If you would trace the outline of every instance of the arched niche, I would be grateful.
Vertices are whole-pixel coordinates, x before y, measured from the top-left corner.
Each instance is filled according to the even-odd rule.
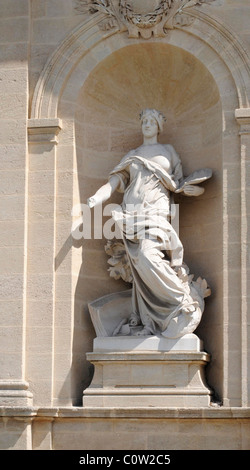
[[[241,105],[247,106],[247,75],[244,68],[244,58],[239,45],[228,35],[228,48],[220,48],[219,41],[222,30],[206,21],[196,20],[189,29],[175,29],[164,39],[149,41],[129,39],[126,34],[104,33],[97,28],[101,17],[97,17],[80,26],[55,52],[45,68],[35,91],[32,107],[31,120],[60,118],[62,122],[57,153],[56,189],[57,193],[55,219],[58,236],[55,241],[56,267],[55,316],[59,317],[62,306],[67,304],[68,310],[63,328],[55,325],[57,341],[55,351],[54,380],[57,385],[55,403],[66,404],[71,398],[74,404],[80,403],[82,390],[90,380],[88,365],[85,361],[85,353],[91,349],[94,332],[87,312],[87,302],[112,291],[125,288],[124,283],[112,281],[108,275],[103,240],[87,240],[67,248],[72,222],[70,208],[86,200],[106,178],[114,165],[127,151],[140,143],[140,128],[137,113],[145,106],[156,106],[166,114],[167,122],[161,141],[172,143],[181,156],[185,173],[207,165],[214,170],[214,177],[206,186],[206,193],[195,201],[181,198],[180,233],[185,249],[185,259],[194,273],[206,277],[213,291],[198,331],[212,357],[208,378],[210,384],[221,398],[226,397],[236,404],[240,401],[239,376],[230,377],[230,358],[234,361],[234,372],[240,364],[240,336],[241,324],[236,308],[240,293],[240,269],[237,264],[240,254],[240,234],[229,229],[239,223],[240,203],[238,184],[240,177],[240,149],[237,123],[234,118],[234,110]],[[64,354],[65,338],[69,339],[72,355]],[[234,338],[234,350],[229,351],[230,338]],[[230,321],[234,326],[234,330],[230,330]]]
[[[141,136],[139,113],[144,107],[154,107],[161,110],[165,115],[167,120],[159,141],[172,144],[181,157],[185,175],[200,168],[209,167],[213,170],[213,178],[206,186],[206,193],[197,199],[181,197],[175,201],[179,204],[180,214],[179,223],[180,235],[185,251],[185,260],[196,277],[205,276],[214,293],[208,301],[204,317],[207,328],[200,331],[208,351],[213,353],[215,344],[221,343],[222,315],[218,314],[221,310],[223,291],[222,287],[223,269],[222,160],[222,106],[218,88],[211,74],[203,64],[187,51],[169,44],[149,43],[129,45],[111,54],[97,65],[89,75],[78,95],[75,119],[77,171],[79,182],[80,199],[83,202],[107,181],[109,172],[129,150],[141,145]],[[94,300],[98,294],[94,281],[99,285],[100,296],[113,290],[131,288],[120,281],[116,287],[107,273],[107,256],[99,240],[83,243],[83,263],[81,269],[81,284],[78,283],[77,295],[84,303],[87,290],[89,295],[88,300]],[[110,202],[118,202],[121,198],[117,194]],[[214,232],[217,232],[216,245],[214,241]],[[213,346],[211,336],[216,340]]]

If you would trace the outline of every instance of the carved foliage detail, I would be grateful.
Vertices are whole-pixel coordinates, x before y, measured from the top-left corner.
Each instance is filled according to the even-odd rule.
[[[99,25],[100,29],[104,31],[113,29],[118,27],[117,17],[114,10],[110,0],[75,0],[75,10],[77,14],[84,14],[88,13],[90,14],[94,14],[98,12],[105,13],[106,17]]]
[[[74,7],[77,13],[82,14],[86,13],[88,12],[92,14],[97,12],[98,11],[102,12],[106,14],[112,15],[114,14],[112,8],[111,6],[110,8],[110,1],[108,0],[75,0],[75,7]]]
[[[120,0],[120,12],[124,19],[130,23],[139,27],[140,28],[150,28],[161,21],[165,15],[167,15],[169,11],[175,2],[175,0],[161,0],[155,10],[146,14],[135,13],[131,4],[131,2],[124,0]]]
[[[111,267],[108,270],[111,277],[117,280],[121,279],[126,282],[132,283],[133,278],[125,247],[123,243],[115,240],[109,240],[105,248],[106,253],[110,256],[108,263]]]
[[[209,4],[216,0],[158,0],[157,7],[146,13],[141,13],[135,10],[133,0],[75,0],[75,13],[82,14],[88,13],[93,14],[100,12],[107,16],[100,24],[101,29],[108,30],[119,27],[128,29],[129,37],[141,37],[148,39],[153,36],[157,37],[161,37],[165,35],[168,29],[173,29],[176,25],[181,26],[188,26],[192,23],[193,19],[185,13],[189,7],[200,6],[203,4]]]

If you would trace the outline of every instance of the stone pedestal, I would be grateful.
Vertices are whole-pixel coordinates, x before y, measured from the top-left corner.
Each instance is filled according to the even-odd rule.
[[[204,376],[204,368],[209,361],[209,355],[201,350],[201,342],[193,333],[177,340],[169,340],[162,337],[149,336],[145,337],[116,337],[96,338],[94,342],[94,352],[87,354],[87,359],[96,367],[92,383],[84,392],[83,399],[83,406],[96,407],[203,407],[209,406],[211,392],[206,386]]]

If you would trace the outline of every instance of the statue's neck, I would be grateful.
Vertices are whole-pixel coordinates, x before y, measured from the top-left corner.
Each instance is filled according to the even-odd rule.
[[[148,138],[144,136],[143,145],[151,145],[156,144],[158,143],[157,136],[151,137]]]

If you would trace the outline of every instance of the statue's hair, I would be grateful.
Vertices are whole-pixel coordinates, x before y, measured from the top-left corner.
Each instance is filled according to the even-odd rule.
[[[142,110],[140,114],[140,121],[142,121],[145,117],[146,115],[150,114],[157,121],[159,129],[159,132],[162,132],[164,123],[166,120],[165,116],[159,111],[155,109],[145,108],[147,109]]]

